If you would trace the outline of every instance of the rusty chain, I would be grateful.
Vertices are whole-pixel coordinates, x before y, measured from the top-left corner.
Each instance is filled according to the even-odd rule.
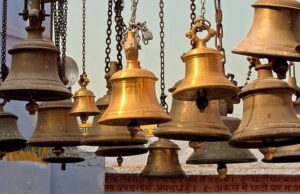
[[[196,8],[195,0],[189,0],[191,1],[190,6],[190,12],[191,10],[190,17],[191,21],[190,26],[191,29],[193,25],[194,25],[196,17],[196,12],[195,14]],[[194,48],[194,44],[192,40],[191,39],[190,43],[193,48]]]
[[[3,0],[2,13],[2,22],[1,45],[1,79],[3,82],[6,78],[9,72],[9,70],[6,64],[6,52],[7,34],[7,0]]]
[[[215,45],[215,46],[223,56],[222,62],[223,68],[224,70],[224,66],[226,63],[226,54],[225,50],[223,46],[223,39],[224,33],[222,21],[223,21],[223,15],[221,5],[221,0],[214,0],[215,10],[215,14],[216,28]]]
[[[106,35],[107,35],[106,39],[106,43],[105,54],[106,54],[105,61],[105,73],[108,73],[110,69],[110,56],[111,50],[110,46],[111,44],[111,40],[112,28],[111,30],[112,22],[112,12],[113,2],[112,0],[108,0],[108,11],[107,16],[108,14],[107,22],[107,26]]]

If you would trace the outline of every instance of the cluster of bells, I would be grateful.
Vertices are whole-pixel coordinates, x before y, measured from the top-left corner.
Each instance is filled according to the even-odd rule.
[[[12,56],[11,68],[7,78],[0,86],[0,97],[7,99],[29,101],[26,108],[32,113],[37,107],[36,101],[43,101],[38,108],[38,118],[35,130],[27,145],[39,147],[54,147],[44,159],[48,162],[57,162],[62,163],[79,162],[83,160],[72,146],[82,145],[99,146],[96,152],[98,156],[118,157],[118,161],[121,166],[123,156],[146,153],[149,149],[149,156],[146,166],[141,174],[145,176],[185,176],[179,163],[177,150],[181,149],[170,139],[189,141],[194,152],[187,161],[188,164],[218,164],[218,172],[223,178],[227,171],[226,164],[231,163],[253,162],[257,160],[249,150],[240,148],[259,148],[266,155],[264,162],[296,161],[300,160],[299,145],[278,147],[299,143],[300,135],[300,124],[295,111],[299,112],[299,101],[295,102],[293,108],[292,96],[296,89],[272,75],[272,68],[281,79],[285,73],[286,60],[300,61],[299,33],[300,3],[294,0],[257,0],[253,6],[255,10],[254,21],[250,32],[246,38],[233,52],[238,54],[269,59],[269,64],[261,65],[258,59],[253,59],[258,75],[257,79],[243,87],[241,91],[225,77],[221,61],[223,56],[215,49],[206,47],[206,44],[216,33],[199,18],[186,36],[194,42],[195,47],[183,55],[182,59],[186,66],[185,78],[177,83],[170,90],[173,96],[172,107],[169,115],[163,111],[156,98],[155,87],[156,77],[149,71],[141,68],[138,59],[138,46],[135,31],[129,31],[124,46],[127,62],[127,68],[119,71],[116,62],[111,62],[110,71],[105,75],[108,92],[94,104],[94,94],[86,88],[88,81],[86,77],[82,77],[81,88],[74,96],[74,103],[69,99],[72,95],[62,82],[57,72],[57,58],[59,51],[51,42],[43,39],[42,34],[44,30],[39,12],[40,6],[39,0],[32,0],[32,10],[28,15],[29,25],[26,29],[28,33],[27,39],[16,44],[9,52]],[[0,155],[20,149],[26,145],[26,141],[19,132],[16,124],[17,116],[6,112],[1,107],[0,118]],[[159,139],[147,148],[144,145],[147,141],[139,126],[147,124],[160,124],[154,133]],[[231,100],[237,96],[243,100],[243,120],[226,116],[233,111]],[[70,114],[81,118],[84,123],[90,115],[95,115],[91,128],[84,137],[81,132],[76,117],[72,117]],[[200,28],[208,31],[207,36],[201,39],[196,34]]]

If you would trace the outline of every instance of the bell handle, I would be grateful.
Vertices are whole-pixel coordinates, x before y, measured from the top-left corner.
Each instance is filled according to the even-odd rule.
[[[86,73],[85,72],[80,75],[80,80],[79,78],[78,82],[81,87],[85,87],[89,84],[89,80]]]
[[[216,35],[216,31],[215,30],[211,28],[211,25],[209,21],[200,16],[195,20],[195,24],[192,27],[189,32],[186,33],[186,37],[193,41],[197,48],[200,47],[206,47],[206,43],[213,37]],[[203,31],[205,30],[208,32],[206,36],[203,38],[201,38],[197,36],[197,32],[201,32]]]

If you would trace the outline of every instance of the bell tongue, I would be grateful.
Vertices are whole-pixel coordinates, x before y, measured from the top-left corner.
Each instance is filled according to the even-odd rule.
[[[127,33],[127,37],[126,40],[124,44],[124,48],[127,61],[127,69],[132,69],[136,68],[140,69],[140,63],[138,60],[138,51],[139,47],[138,43],[136,39],[136,32],[130,31]]]
[[[194,148],[194,152],[199,152],[202,146],[203,146],[203,142],[198,142],[193,141],[189,142],[189,148],[190,146],[193,150]]]

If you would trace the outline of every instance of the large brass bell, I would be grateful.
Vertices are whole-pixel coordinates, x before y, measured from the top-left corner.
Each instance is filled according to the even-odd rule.
[[[69,146],[75,146],[79,145],[82,138],[82,134],[79,128],[79,126],[76,118],[69,115],[69,113],[73,106],[72,100],[64,100],[62,101],[57,101],[47,102],[41,103],[38,112],[38,117],[36,127],[34,132],[31,138],[28,142],[29,146],[42,147],[48,147]]]
[[[18,117],[12,113],[4,112],[3,108],[4,104],[3,102],[1,105],[0,103],[0,155],[2,155],[2,157],[0,156],[1,159],[7,152],[11,152],[19,150],[25,147],[26,145],[26,141],[19,131],[17,124],[17,121]]]
[[[194,26],[192,27],[191,31],[187,33],[187,37],[188,37],[197,45],[193,49],[186,53],[181,57],[185,65],[185,77],[183,80],[172,94],[174,98],[187,101],[194,101],[202,98],[208,100],[218,99],[228,97],[232,97],[236,95],[239,89],[225,77],[221,67],[222,63],[221,61],[223,57],[221,53],[217,50],[212,48],[207,48],[206,44],[211,38],[215,36],[215,31],[211,29],[208,25],[204,24],[206,20],[197,19]],[[202,39],[197,37],[196,33],[201,27],[201,29],[205,28],[208,32],[208,35]]]
[[[159,140],[151,144],[148,149],[149,149],[149,154],[146,166],[145,167],[141,173],[142,176],[155,177],[184,177],[186,176],[180,165],[178,155],[178,150],[180,150],[180,148],[175,143],[171,141],[166,139],[160,138]]]
[[[232,139],[230,140],[230,144],[235,147],[257,148],[264,147],[274,147],[294,144],[299,142],[300,130],[300,125],[293,107],[291,97],[294,91],[287,83],[272,77],[271,65],[261,65],[258,60],[256,65],[256,69],[258,73],[258,78],[244,87],[242,91],[239,95],[243,101],[243,115],[241,123],[238,129],[234,133]]]
[[[28,33],[27,39],[19,42],[13,46],[13,48],[8,51],[12,56],[12,61],[10,71],[5,81],[0,86],[0,97],[7,99],[30,101],[32,105],[37,101],[44,101],[61,100],[69,98],[72,96],[71,92],[66,88],[60,79],[57,66],[57,59],[59,52],[52,42],[43,39],[42,34],[45,28],[41,26],[42,22],[40,11],[40,1],[32,1],[31,5],[32,7],[31,11],[29,11],[29,25],[26,29]]]
[[[219,111],[218,101],[215,100],[209,101],[208,107],[204,111],[199,111],[195,103],[191,101],[183,101],[173,98],[172,103],[170,114],[172,118],[171,122],[159,125],[158,129],[154,133],[155,136],[170,139],[184,140],[195,141],[222,141],[227,140],[232,136],[228,129],[224,124],[221,119]],[[173,88],[169,89],[170,92],[173,92],[181,81],[177,82]]]
[[[171,120],[170,116],[166,113],[164,111],[157,100],[155,90],[155,82],[157,79],[149,70],[141,69],[138,59],[138,47],[135,32],[129,30],[124,48],[128,65],[126,69],[114,73],[109,81],[112,86],[111,100],[109,106],[99,120],[99,123],[104,125],[127,126],[136,126],[150,124],[157,124],[167,122]]]
[[[111,146],[134,145],[143,144],[147,143],[147,140],[143,134],[138,126],[136,127],[136,131],[131,131],[125,126],[115,126],[101,125],[97,123],[99,119],[107,108],[109,104],[111,97],[111,86],[108,82],[112,74],[118,71],[118,66],[117,62],[112,61],[110,64],[110,70],[105,76],[107,82],[107,86],[108,90],[106,95],[96,101],[97,106],[100,111],[99,115],[95,116],[93,121],[92,126],[84,137],[81,143],[84,145],[99,146]]]
[[[250,56],[263,57],[269,58],[272,57],[279,57],[284,58],[287,60],[296,61],[300,61],[300,52],[299,23],[300,16],[299,12],[300,8],[300,3],[295,0],[257,0],[253,6],[255,10],[253,22],[250,30],[247,36],[239,45],[239,46],[232,51],[234,53]]]

